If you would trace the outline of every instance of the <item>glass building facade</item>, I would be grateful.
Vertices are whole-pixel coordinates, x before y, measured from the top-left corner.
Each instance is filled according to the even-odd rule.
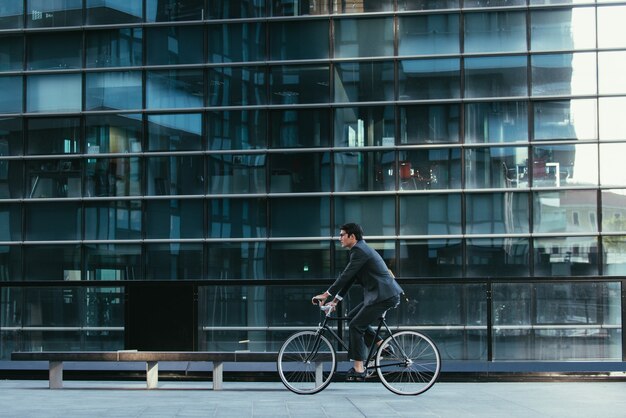
[[[308,0],[0,0],[0,361],[6,367],[12,351],[153,349],[276,351],[288,333],[317,324],[319,315],[309,298],[325,289],[346,263],[346,253],[337,243],[339,225],[351,221],[363,224],[367,241],[379,251],[406,291],[406,301],[389,315],[391,325],[424,330],[439,346],[445,363],[463,362],[469,371],[497,361],[526,361],[530,368],[542,361],[625,361],[626,239],[626,172],[621,164],[626,152],[626,2],[571,0]],[[343,304],[346,310],[360,300],[356,288]]]

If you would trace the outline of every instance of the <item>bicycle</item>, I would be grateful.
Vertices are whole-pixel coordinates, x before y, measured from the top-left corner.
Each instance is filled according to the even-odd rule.
[[[385,320],[386,311],[379,319],[376,336],[369,349],[369,353],[365,362],[369,378],[376,371],[382,384],[392,392],[401,395],[418,395],[430,389],[435,383],[441,371],[441,359],[437,346],[430,338],[419,332],[408,330],[392,333]],[[279,351],[277,361],[277,369],[282,382],[291,391],[298,394],[315,394],[326,388],[330,383],[336,370],[337,360],[337,351],[325,335],[329,335],[336,340],[343,349],[347,351],[347,345],[328,325],[328,321],[349,320],[347,317],[331,316],[332,310],[331,306],[319,306],[325,314],[323,321],[319,323],[316,330],[302,331],[293,334],[284,342]],[[387,336],[379,346],[375,343],[384,326]]]

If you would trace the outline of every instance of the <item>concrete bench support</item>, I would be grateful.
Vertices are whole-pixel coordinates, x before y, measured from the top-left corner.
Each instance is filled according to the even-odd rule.
[[[63,362],[59,361],[49,361],[49,389],[63,389]]]
[[[154,389],[158,387],[158,361],[146,361],[146,381],[148,389]]]
[[[213,390],[222,390],[223,378],[223,362],[219,361],[214,361],[213,364]]]

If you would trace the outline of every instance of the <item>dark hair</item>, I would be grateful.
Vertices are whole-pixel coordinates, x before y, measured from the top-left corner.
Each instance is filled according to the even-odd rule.
[[[348,236],[353,235],[354,235],[357,240],[358,241],[363,239],[363,230],[361,226],[355,223],[348,223],[341,226],[340,229],[345,231],[348,235]]]

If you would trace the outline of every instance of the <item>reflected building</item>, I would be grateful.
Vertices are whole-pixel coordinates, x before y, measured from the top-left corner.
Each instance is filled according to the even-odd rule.
[[[336,240],[340,225],[351,220],[363,224],[368,242],[379,251],[406,291],[406,301],[390,315],[391,323],[424,330],[436,341],[450,369],[479,372],[494,366],[507,371],[507,361],[525,361],[514,370],[539,370],[550,359],[558,370],[583,370],[578,362],[597,362],[599,370],[609,370],[625,358],[623,288],[626,269],[626,180],[621,160],[626,150],[626,121],[619,112],[626,106],[626,37],[621,36],[626,3],[604,1],[577,3],[537,0],[379,0],[375,1],[209,0],[68,0],[64,2],[30,0],[0,3],[0,171],[0,369],[14,368],[9,353],[18,350],[234,350],[275,351],[294,329],[317,323],[319,314],[307,302],[341,272],[347,257]],[[344,302],[346,310],[360,301],[357,289]]]

